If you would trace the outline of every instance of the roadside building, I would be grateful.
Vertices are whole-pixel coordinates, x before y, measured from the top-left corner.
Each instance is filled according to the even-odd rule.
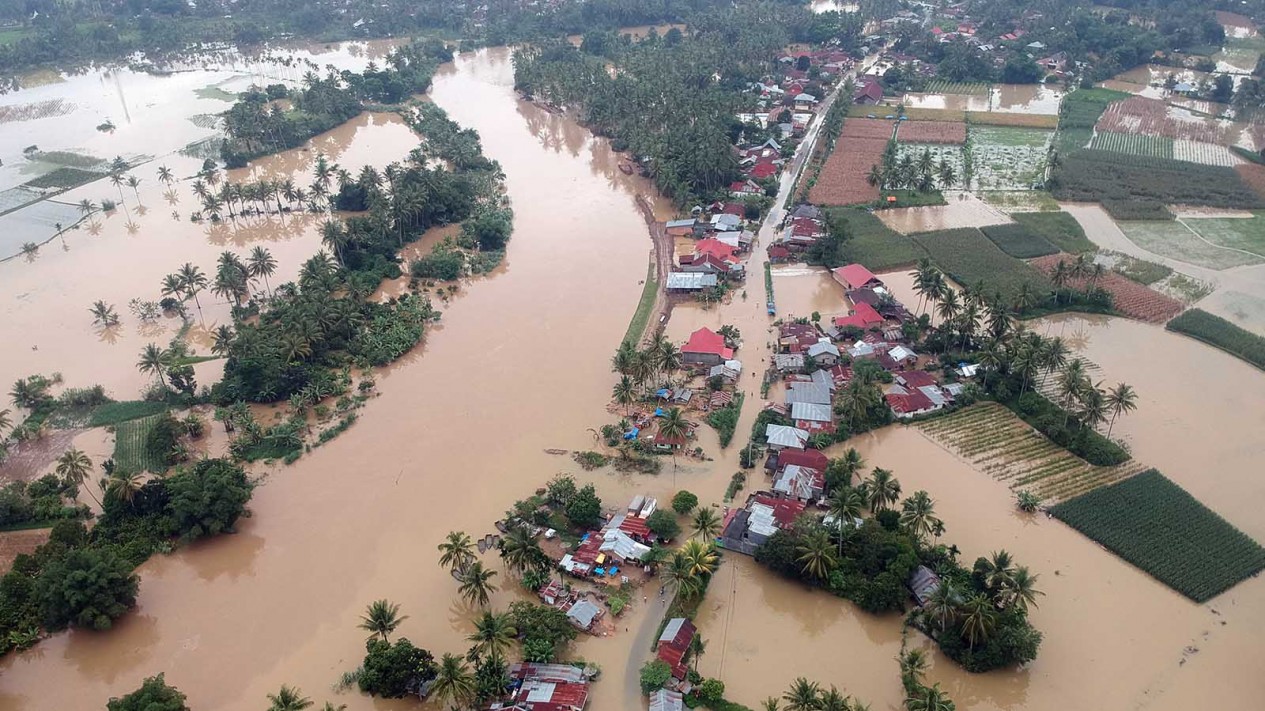
[[[686,658],[697,632],[695,626],[688,618],[673,618],[666,625],[657,642],[656,653],[657,658],[667,663],[672,671],[672,676],[679,681],[684,681],[687,676]]]
[[[881,280],[861,264],[849,264],[832,270],[832,275],[836,281],[849,290],[873,286],[882,286]]]
[[[796,499],[781,498],[766,492],[752,493],[743,509],[730,509],[724,521],[719,542],[722,548],[753,556],[756,549],[777,531],[789,528],[805,510],[805,503]]]
[[[688,340],[681,349],[684,364],[693,364],[709,366],[717,365],[733,358],[733,349],[726,346],[724,337],[705,327],[693,332]]]
[[[778,450],[785,449],[802,449],[806,448],[810,433],[804,430],[794,427],[772,424],[768,424],[766,428],[766,438],[770,449]]]

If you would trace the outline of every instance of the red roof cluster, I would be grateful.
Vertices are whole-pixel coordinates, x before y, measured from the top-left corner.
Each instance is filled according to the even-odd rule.
[[[642,540],[648,540],[650,536],[650,532],[645,520],[641,518],[629,515],[623,520],[618,528],[634,538]]]
[[[696,634],[696,628],[689,619],[680,619],[679,625],[675,619],[670,621],[665,629],[665,633],[677,624],[676,633],[669,639],[660,638],[657,648],[657,657],[668,664],[672,669],[672,673],[675,678],[685,680],[687,673],[687,669],[684,663],[684,659]]]
[[[848,316],[834,318],[833,322],[836,327],[841,328],[854,326],[863,330],[869,327],[883,322],[884,318],[868,303],[861,302],[854,305],[853,313]]]
[[[899,378],[903,379],[908,388],[917,388],[925,386],[934,386],[938,384],[934,378],[928,373],[924,371],[914,370],[899,373]]]
[[[708,237],[697,242],[695,246],[695,253],[701,255],[708,255],[727,262],[736,262],[738,261],[735,255],[735,248],[713,237]]]
[[[765,494],[757,494],[754,502],[768,506],[773,509],[774,518],[780,528],[786,528],[792,525],[805,508],[805,503],[794,499],[775,498]]]
[[[811,449],[799,450],[787,449],[779,452],[777,462],[779,469],[790,465],[794,465],[824,471],[829,463],[828,457],[819,450]]]
[[[852,264],[834,269],[832,273],[837,280],[847,288],[852,289],[860,288],[872,282],[879,281],[877,277],[865,267],[859,264]]]
[[[885,394],[885,400],[894,412],[898,414],[907,414],[914,413],[932,408],[933,404],[931,400],[919,390],[913,389],[907,394]]]
[[[681,349],[683,353],[717,355],[726,360],[731,359],[733,355],[733,350],[725,345],[724,337],[705,327],[697,330],[691,334],[690,338]]]

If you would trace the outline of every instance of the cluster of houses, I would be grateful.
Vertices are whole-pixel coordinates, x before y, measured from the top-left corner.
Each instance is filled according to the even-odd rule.
[[[509,671],[511,685],[508,700],[493,703],[489,708],[494,710],[511,711],[585,711],[590,695],[590,677],[586,671],[571,665],[557,664],[540,664],[524,662],[511,665]]]
[[[676,262],[667,277],[665,287],[669,294],[690,294],[717,287],[722,282],[742,281],[746,276],[744,257],[750,250],[755,234],[746,227],[745,205],[737,201],[713,203],[705,212],[701,206],[694,209],[691,217],[669,221],[666,225],[667,234],[674,239],[687,237],[695,240],[677,251]]]
[[[645,521],[657,509],[657,500],[651,497],[639,495],[632,499],[625,511],[610,517],[600,530],[588,532],[574,549],[564,554],[558,564],[559,569],[577,577],[589,580],[627,582],[627,570],[641,569],[641,561],[656,540]]]
[[[828,229],[823,212],[818,207],[802,203],[789,212],[784,222],[781,233],[772,241],[767,250],[769,260],[774,263],[780,263],[800,260],[800,255],[817,241],[828,234]]]
[[[560,580],[550,580],[537,591],[538,596],[545,604],[565,612],[570,623],[582,631],[599,634],[599,626],[605,614],[605,609],[587,595],[582,595]]]

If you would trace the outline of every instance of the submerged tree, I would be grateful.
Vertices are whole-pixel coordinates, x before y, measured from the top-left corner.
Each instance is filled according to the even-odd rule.
[[[409,616],[400,614],[400,605],[381,598],[370,604],[361,619],[360,628],[370,632],[372,636],[380,636],[383,641],[389,643],[389,635]]]

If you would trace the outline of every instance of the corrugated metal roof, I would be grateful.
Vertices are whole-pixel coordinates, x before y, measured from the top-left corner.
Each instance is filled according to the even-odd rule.
[[[595,604],[587,600],[582,599],[574,603],[571,608],[567,611],[567,616],[585,629],[589,628],[594,620],[602,613],[602,609]]]
[[[807,442],[809,436],[808,432],[798,428],[780,425],[770,424],[766,426],[766,439],[770,445],[784,447],[792,447],[802,449]]]
[[[816,422],[832,422],[832,413],[829,405],[800,402],[796,402],[791,405],[791,417],[795,420],[804,420]]]
[[[683,711],[684,707],[683,700],[683,696],[678,692],[672,691],[665,689],[661,689],[650,695],[649,708],[650,711]]]
[[[673,272],[668,275],[665,289],[699,289],[717,286],[717,275],[701,272]]]
[[[801,402],[820,404],[830,404],[831,396],[829,387],[823,384],[817,383],[793,382],[788,387],[785,401],[789,404]]]

